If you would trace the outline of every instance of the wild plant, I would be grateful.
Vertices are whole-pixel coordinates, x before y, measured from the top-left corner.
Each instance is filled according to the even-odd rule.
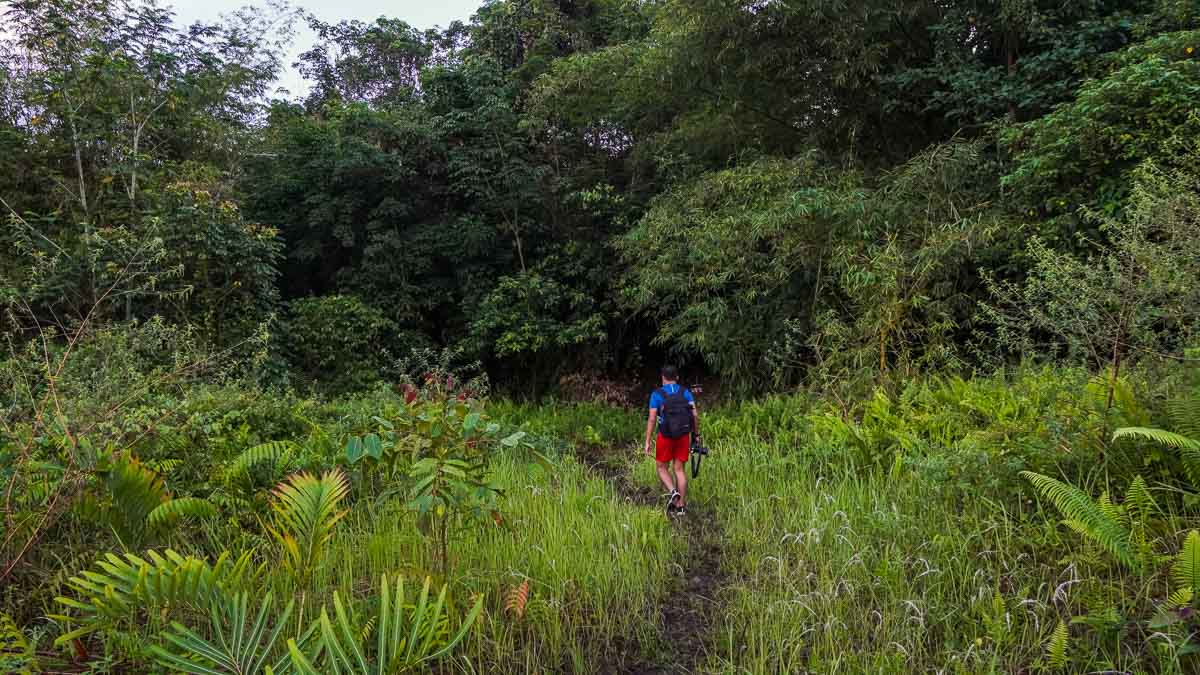
[[[34,672],[40,672],[34,644],[26,636],[24,632],[16,623],[9,614],[0,611],[0,668],[7,672],[19,675],[27,675]]]
[[[1169,418],[1174,430],[1149,427],[1124,427],[1116,429],[1112,437],[1113,442],[1123,439],[1136,439],[1147,440],[1174,451],[1177,455],[1193,490],[1200,490],[1200,389],[1190,395],[1180,396],[1171,399],[1166,406]]]
[[[93,469],[93,485],[76,504],[76,510],[83,518],[99,524],[112,533],[123,550],[139,550],[152,536],[162,533],[183,518],[205,518],[214,516],[218,510],[214,504],[205,499],[196,497],[171,497],[161,475],[128,453],[116,453],[102,452]]]
[[[272,505],[274,521],[266,527],[282,548],[284,564],[295,576],[300,587],[307,588],[313,572],[323,564],[326,550],[338,523],[348,513],[341,505],[349,490],[349,484],[340,470],[334,469],[318,476],[302,472],[289,477],[274,489]]]
[[[123,559],[112,554],[70,582],[78,598],[61,597],[57,600],[75,614],[54,617],[75,629],[60,636],[55,644],[67,644],[96,631],[104,631],[143,612],[158,611],[171,615],[170,625],[158,633],[161,642],[147,648],[152,659],[174,671],[204,675],[215,674],[351,672],[367,674],[404,672],[449,654],[466,637],[482,611],[482,598],[477,598],[463,620],[455,627],[447,586],[443,586],[431,602],[429,577],[410,605],[402,578],[382,578],[378,597],[367,602],[377,611],[362,624],[352,624],[352,615],[338,593],[333,594],[334,620],[323,607],[319,617],[300,632],[290,620],[294,609],[294,600],[278,610],[271,592],[260,592],[264,568],[252,568],[248,552],[236,558],[224,552],[213,565],[195,557],[184,557],[168,549],[164,556],[150,550],[145,559],[128,553]]]
[[[1106,491],[1096,500],[1078,488],[1048,476],[1026,471],[1021,474],[1044,496],[1049,499],[1064,517],[1063,523],[1072,530],[1101,547],[1124,566],[1141,573],[1156,560],[1149,535],[1150,519],[1158,508],[1142,476],[1135,476],[1128,488],[1122,503],[1115,503]]]
[[[1134,170],[1128,207],[1119,214],[1088,210],[1083,215],[1100,229],[1100,241],[1089,241],[1089,256],[1077,256],[1036,237],[1029,241],[1027,253],[1033,265],[1023,285],[987,279],[994,302],[983,307],[983,314],[994,326],[994,334],[1001,346],[1028,354],[1068,352],[1069,356],[1107,373],[1106,408],[1114,403],[1116,382],[1132,360],[1172,356],[1178,346],[1172,342],[1187,333],[1198,317],[1200,305],[1200,238],[1196,224],[1200,211],[1194,179],[1184,174],[1166,172],[1149,163]]]
[[[345,460],[375,484],[382,482],[380,500],[401,492],[407,496],[409,506],[417,515],[418,530],[431,539],[442,573],[449,571],[449,551],[452,528],[464,517],[486,514],[500,522],[496,501],[500,490],[488,481],[488,457],[500,425],[487,422],[480,402],[471,400],[465,393],[447,397],[438,386],[423,395],[413,387],[406,392],[406,407],[393,419],[373,418],[377,430],[349,438],[346,445]]]
[[[337,592],[333,594],[333,619],[325,606],[311,629],[311,639],[288,640],[288,652],[293,670],[301,675],[317,675],[328,672],[347,673],[351,675],[389,675],[421,669],[427,664],[452,652],[464,640],[483,610],[483,597],[477,597],[456,631],[452,632],[446,586],[442,586],[435,599],[430,600],[431,579],[427,577],[410,606],[403,577],[390,579],[385,575],[381,578],[377,609],[363,620],[355,621]]]

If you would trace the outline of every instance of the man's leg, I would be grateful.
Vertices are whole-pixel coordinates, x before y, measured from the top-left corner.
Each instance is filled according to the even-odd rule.
[[[657,472],[668,493],[676,489],[670,466],[670,460],[666,461],[657,461]]]
[[[661,481],[669,494],[676,489],[670,465],[672,454],[672,450],[667,439],[660,434],[656,436],[656,453],[655,457],[657,465],[657,471]]]
[[[686,461],[677,459],[673,461],[674,475],[676,488],[680,494],[678,502],[678,506],[682,508],[686,503],[687,482]]]

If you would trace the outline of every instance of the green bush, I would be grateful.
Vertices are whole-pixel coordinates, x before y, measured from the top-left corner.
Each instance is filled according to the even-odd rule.
[[[404,328],[378,310],[354,296],[333,295],[299,299],[288,303],[288,317],[283,330],[287,343],[287,350],[293,366],[307,382],[331,392],[342,392],[362,390],[380,379],[386,367],[415,350],[431,346],[430,339],[418,331]]]
[[[1179,139],[1194,139],[1200,126],[1194,104],[1196,86],[1200,83],[1200,31],[1167,32],[1111,55],[1102,61],[1093,78],[1083,83],[1072,102],[1063,105],[1044,117],[1011,128],[1003,134],[1003,142],[1015,159],[1003,182],[1022,208],[1051,216],[1053,221],[1078,224],[1073,215],[1080,206],[1089,206],[1110,214],[1119,211],[1130,190],[1125,174],[1147,160],[1168,160]],[[1058,245],[1071,245],[1066,227],[1044,233]]]

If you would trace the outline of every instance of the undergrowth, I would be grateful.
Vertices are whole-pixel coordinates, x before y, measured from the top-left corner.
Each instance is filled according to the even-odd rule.
[[[271,659],[280,672],[324,672],[341,646],[388,672],[430,666],[446,672],[606,672],[671,657],[661,621],[689,544],[655,507],[627,500],[606,477],[625,470],[652,495],[660,488],[652,463],[638,451],[644,411],[562,401],[535,405],[483,400],[428,382],[332,402],[218,386],[147,399],[107,430],[125,449],[78,447],[94,474],[3,587],[4,664],[12,670],[62,667],[79,658],[97,672],[182,666],[201,658]],[[1195,514],[1195,393],[1190,379],[1118,380],[1110,407],[1105,382],[1078,371],[1045,368],[975,379],[935,378],[876,387],[847,400],[802,393],[702,407],[702,429],[711,453],[690,490],[691,514],[716,534],[722,569],[699,659],[703,672],[1161,672],[1194,672],[1200,584],[1200,523]],[[373,640],[395,627],[379,623],[403,581],[409,597],[424,587],[437,622],[420,626],[424,649],[385,669],[373,659],[400,658]],[[256,633],[234,653],[207,652],[231,620],[258,612],[279,631]],[[32,510],[44,496],[50,468],[33,464],[13,503]],[[104,578],[158,579],[183,566],[195,571],[189,586],[114,586],[111,601]],[[240,572],[224,576],[203,571],[234,562]]]

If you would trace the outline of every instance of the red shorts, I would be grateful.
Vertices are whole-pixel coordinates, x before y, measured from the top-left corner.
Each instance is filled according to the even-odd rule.
[[[673,459],[680,462],[687,462],[689,456],[690,442],[690,433],[681,437],[672,439],[664,436],[660,433],[657,437],[656,446],[656,460],[659,462],[668,462]]]

